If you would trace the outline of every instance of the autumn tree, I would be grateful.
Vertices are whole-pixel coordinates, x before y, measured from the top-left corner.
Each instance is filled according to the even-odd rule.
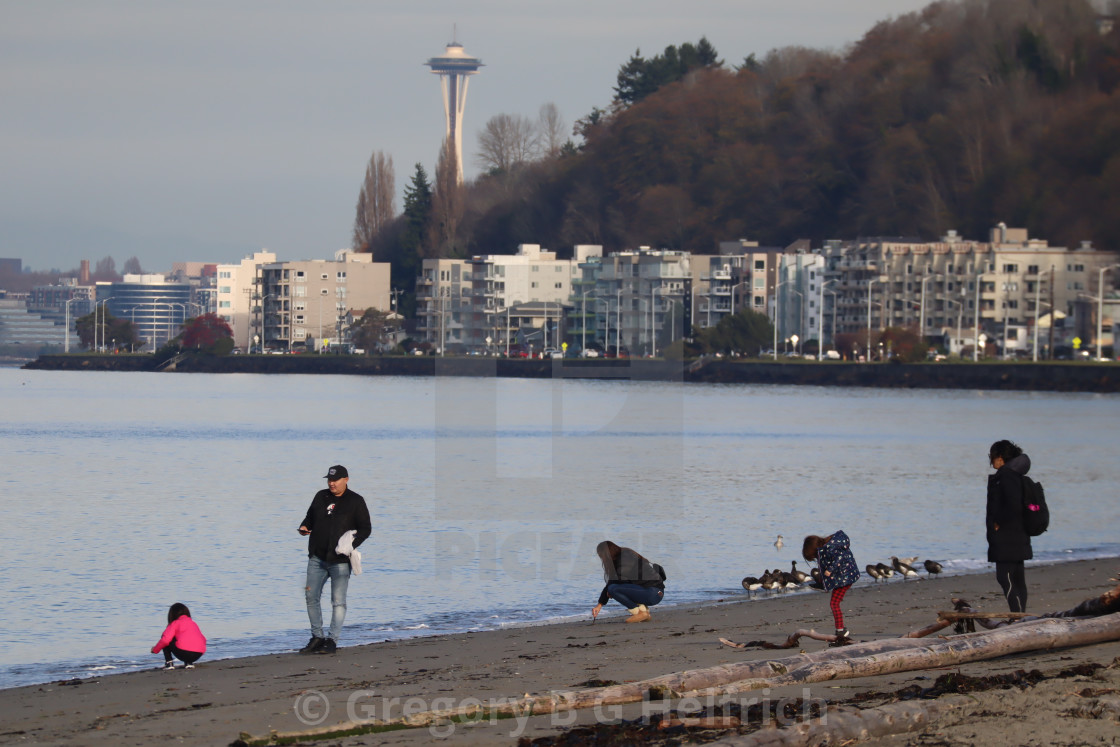
[[[355,251],[369,251],[372,242],[388,225],[395,215],[395,174],[391,156],[386,156],[382,151],[374,151],[369,161],[357,203],[352,245]]]
[[[233,333],[228,323],[218,315],[211,312],[187,320],[182,324],[180,338],[183,350],[193,350],[223,354],[228,352],[233,348],[232,341]]]

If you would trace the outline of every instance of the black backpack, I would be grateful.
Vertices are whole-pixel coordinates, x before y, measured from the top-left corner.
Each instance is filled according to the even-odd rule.
[[[1024,474],[1022,480],[1022,513],[1023,527],[1026,534],[1033,537],[1041,535],[1048,530],[1050,517],[1043,486]]]

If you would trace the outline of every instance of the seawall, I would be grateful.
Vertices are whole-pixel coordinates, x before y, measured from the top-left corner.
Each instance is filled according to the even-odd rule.
[[[741,361],[708,358],[690,362],[663,360],[537,360],[467,357],[285,355],[279,356],[226,356],[188,355],[177,362],[170,373],[338,374],[381,376],[446,376],[532,378],[579,378],[702,383],[803,385],[896,388],[919,388],[1120,393],[1120,365],[1076,362],[1030,363],[1013,362],[896,364],[799,361],[793,362]],[[132,371],[158,372],[157,360],[149,355],[44,355],[22,368],[40,370]]]

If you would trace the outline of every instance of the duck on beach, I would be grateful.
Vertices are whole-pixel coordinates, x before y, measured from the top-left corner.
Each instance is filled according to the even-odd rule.
[[[941,573],[943,569],[941,564],[928,558],[923,564],[925,569],[930,576],[933,576]]]
[[[891,558],[893,569],[901,575],[902,575],[904,579],[912,577],[916,578],[919,574],[912,566],[896,557],[892,556]]]

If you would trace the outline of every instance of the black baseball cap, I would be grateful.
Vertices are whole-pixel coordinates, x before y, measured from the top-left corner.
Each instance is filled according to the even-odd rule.
[[[324,477],[329,480],[335,480],[343,478],[348,478],[348,471],[343,465],[333,465]]]

